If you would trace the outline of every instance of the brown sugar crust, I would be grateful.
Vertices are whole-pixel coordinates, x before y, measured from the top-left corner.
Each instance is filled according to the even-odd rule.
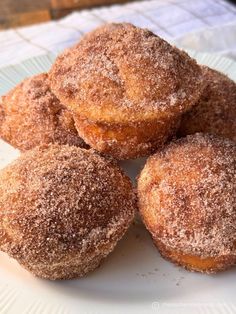
[[[66,144],[82,147],[88,147],[79,136],[74,124],[74,121],[71,113],[65,108],[51,91],[49,85],[47,74],[40,74],[25,80],[14,88],[5,96],[3,96],[0,102],[0,137],[15,147],[23,151],[30,149],[38,145],[51,143]]]
[[[74,146],[52,144],[38,147],[23,154],[14,162],[1,171],[0,180],[0,249],[14,258],[23,266],[37,276],[49,279],[66,279],[80,277],[97,267],[100,263],[114,248],[129,226],[133,219],[136,206],[136,197],[130,179],[126,177],[114,161],[105,158],[91,150],[82,149]]]
[[[149,158],[138,180],[139,209],[144,222],[151,234],[162,255],[189,269],[205,272],[217,271],[236,264],[236,145],[231,141],[211,135],[197,133],[171,143],[162,150]]]
[[[86,35],[78,44],[62,53],[51,68],[50,77],[52,90],[65,105],[72,110],[77,119],[100,124],[105,124],[112,129],[119,125],[121,130],[125,124],[125,129],[138,123],[155,123],[166,124],[166,133],[163,139],[161,130],[158,142],[163,142],[172,130],[168,128],[170,121],[177,117],[191,107],[194,102],[198,99],[203,88],[202,74],[201,69],[194,60],[185,53],[170,45],[165,41],[146,29],[141,29],[129,24],[107,24]],[[86,140],[89,144],[93,144],[93,140],[86,133]],[[157,136],[155,128],[152,140]],[[126,150],[133,149],[127,144]],[[135,145],[139,144],[133,137]],[[125,146],[126,143],[121,142],[120,145]],[[77,129],[80,133],[80,125]],[[146,144],[144,139],[142,145]]]
[[[188,134],[192,134],[197,132],[210,133],[225,137],[234,140],[236,143],[236,83],[223,74],[207,67],[203,67],[204,78],[207,84],[205,90],[197,103],[190,111],[183,115],[179,131],[178,132],[180,136],[184,136]]]

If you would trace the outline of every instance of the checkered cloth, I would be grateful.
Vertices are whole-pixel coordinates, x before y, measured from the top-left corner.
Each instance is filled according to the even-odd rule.
[[[0,67],[17,63],[27,58],[50,52],[57,53],[78,41],[83,34],[91,30],[105,22],[130,22],[138,26],[148,28],[157,34],[180,47],[201,51],[218,53],[229,56],[236,59],[236,7],[229,3],[223,0],[153,0],[151,1],[138,1],[123,5],[119,5],[75,12],[60,20],[40,24],[27,27],[18,28],[0,32]]]

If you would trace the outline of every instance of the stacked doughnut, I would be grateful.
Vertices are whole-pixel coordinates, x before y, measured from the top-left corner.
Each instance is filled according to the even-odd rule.
[[[100,263],[114,248],[118,241],[122,237],[132,221],[136,204],[136,200],[130,179],[121,171],[114,161],[109,160],[90,150],[86,150],[75,146],[53,144],[39,146],[23,154],[14,162],[1,171],[0,184],[0,209],[1,213],[0,226],[0,249],[14,258],[23,266],[37,276],[53,280],[74,278],[82,276],[97,267]]]
[[[69,49],[57,58],[49,74],[51,82],[52,91],[73,114],[79,135],[92,147],[101,152],[112,156],[118,159],[128,159],[146,156],[155,151],[165,143],[175,132],[179,126],[181,115],[192,107],[199,97],[204,87],[201,67],[185,53],[172,46],[148,30],[138,28],[130,24],[109,24],[99,28],[87,35],[75,46]]]
[[[63,279],[79,277],[96,268],[114,248],[132,222],[137,205],[143,220],[161,254],[166,258],[190,270],[205,272],[215,272],[236,264],[236,143],[236,88],[236,84],[223,74],[204,66],[200,66],[184,52],[171,45],[150,31],[125,23],[105,25],[84,36],[81,41],[58,56],[48,74],[41,74],[25,80],[0,100],[0,137],[23,152],[19,158],[0,172],[0,249],[14,258],[24,267],[39,277],[51,279]],[[115,160],[132,159],[153,154],[148,159],[137,181],[138,203],[131,181],[122,171]],[[188,137],[172,140],[175,136],[181,137]]]
[[[27,79],[18,85],[5,96],[2,97],[0,101],[0,134],[3,139],[19,150],[24,151],[31,149],[39,145],[53,143],[74,145],[80,147],[86,148],[87,146],[79,136],[74,124],[74,121],[72,115],[56,97],[52,92],[50,86],[48,76],[45,72]]]
[[[149,158],[139,177],[138,184],[139,206],[141,215],[145,224],[162,256],[190,270],[210,273],[225,269],[236,263],[236,148],[235,142],[212,135],[198,133],[174,141]]]

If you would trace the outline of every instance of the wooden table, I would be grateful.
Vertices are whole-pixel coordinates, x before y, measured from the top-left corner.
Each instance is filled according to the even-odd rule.
[[[51,20],[52,19],[56,19],[66,15],[74,10],[79,10],[85,8],[102,5],[107,5],[117,3],[126,2],[129,0],[0,0],[0,29],[5,29],[9,28],[16,27],[38,23]]]

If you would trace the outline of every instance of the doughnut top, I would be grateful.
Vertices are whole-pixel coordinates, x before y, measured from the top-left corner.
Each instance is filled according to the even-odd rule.
[[[125,176],[114,162],[106,159],[91,150],[86,150],[73,146],[63,146],[55,145],[37,147],[23,154],[14,162],[1,171],[0,180],[0,249],[8,253],[19,261],[24,260],[31,264],[52,261],[52,263],[61,262],[68,257],[72,259],[75,253],[78,257],[78,249],[82,259],[86,258],[86,254],[90,251],[94,252],[98,246],[104,245],[118,238],[125,232],[133,217],[136,201],[129,178]]]
[[[204,66],[203,69],[204,79],[207,84],[202,95],[199,100],[193,108],[183,116],[179,132],[182,135],[192,134],[198,132],[204,132],[219,135],[236,141],[236,83],[223,74],[217,71]]]
[[[197,255],[203,257],[212,257],[220,255],[236,255],[236,145],[230,141],[210,135],[204,135],[199,133],[173,142],[149,158],[139,179],[140,211],[147,227],[155,240],[159,240],[166,246],[184,254]]]
[[[141,29],[129,24],[107,24],[86,35],[78,44],[62,53],[57,59],[50,72],[51,86],[53,91],[65,105],[79,115],[96,121],[124,123],[132,121],[138,121],[182,113],[192,105],[199,97],[203,86],[201,70],[197,63],[184,52],[172,46],[162,39],[146,29]]]
[[[65,108],[51,91],[50,88],[47,74],[40,74],[25,80],[14,88],[5,96],[3,96],[0,102],[0,136],[14,146],[22,151],[30,149],[37,145],[51,143],[67,144],[85,147],[86,146],[82,139],[78,136],[71,113]]]

